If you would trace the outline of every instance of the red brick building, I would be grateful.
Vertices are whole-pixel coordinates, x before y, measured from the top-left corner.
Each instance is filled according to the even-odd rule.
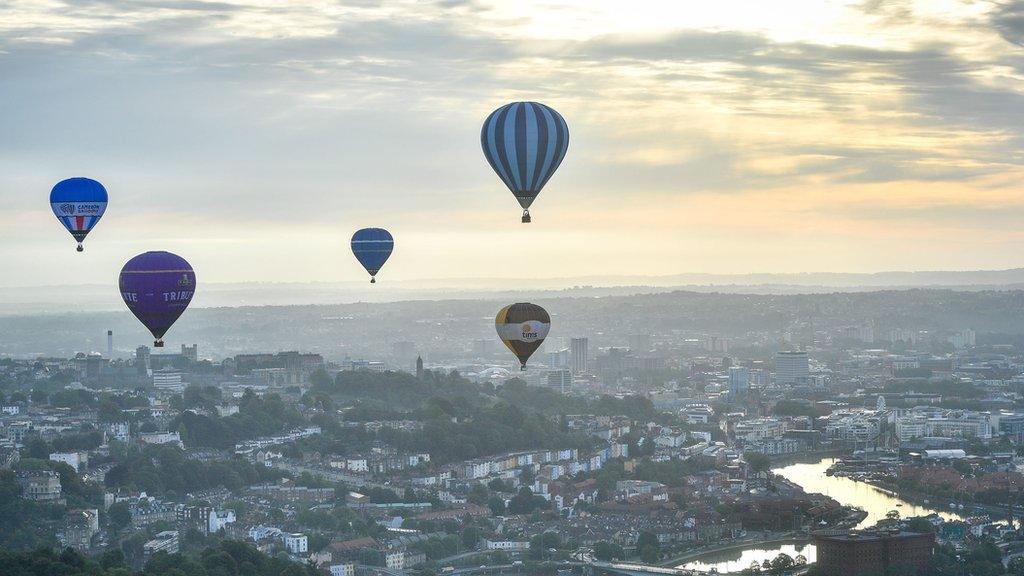
[[[922,570],[927,569],[932,561],[935,536],[931,533],[914,533],[896,530],[870,530],[868,531],[823,531],[814,533],[813,538],[817,551],[817,567],[820,572],[826,574],[841,574],[845,576],[853,576],[870,573],[874,574],[883,573],[897,566],[910,566]]]

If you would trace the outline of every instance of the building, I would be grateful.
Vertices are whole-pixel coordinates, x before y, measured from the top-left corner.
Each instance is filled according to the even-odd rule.
[[[49,460],[51,461],[64,463],[71,467],[77,472],[84,470],[88,465],[88,453],[84,452],[70,452],[66,453],[51,453],[49,456]]]
[[[331,576],[355,576],[355,564],[351,562],[347,562],[349,563],[334,564],[329,567],[329,569]]]
[[[148,374],[150,369],[151,357],[151,352],[149,347],[145,346],[140,346],[136,349],[135,358],[135,363],[136,369],[139,374]]]
[[[970,329],[965,329],[949,337],[948,341],[951,343],[956,350],[961,350],[967,348],[973,348],[976,344],[976,334],[974,330]]]
[[[165,368],[154,371],[152,375],[154,389],[170,392],[182,392],[184,389],[182,382],[181,372],[173,369]]]
[[[569,348],[564,348],[559,350],[546,353],[546,362],[549,368],[554,369],[560,369],[569,368],[571,364],[571,354]]]
[[[192,344],[190,347],[183,344],[181,346],[181,357],[187,361],[194,364],[194,363],[198,362],[198,353],[197,344]]]
[[[297,556],[308,552],[308,539],[306,535],[298,533],[293,533],[289,534],[285,534],[282,536],[285,547],[291,555]]]
[[[176,432],[164,432],[142,433],[138,434],[138,439],[141,443],[148,444],[175,444],[180,448],[184,448],[179,432],[175,431]]]
[[[56,503],[62,500],[62,494],[60,478],[56,472],[50,471],[26,471],[18,473],[17,478],[23,489],[23,497],[29,500],[40,502]]]
[[[570,342],[570,355],[572,372],[576,374],[588,373],[589,369],[588,360],[588,339],[584,337],[572,338]]]
[[[728,373],[729,397],[732,401],[743,399],[749,389],[751,376],[749,368],[741,366],[734,366],[729,368]]]
[[[112,360],[113,356],[113,331],[108,329],[107,334],[107,358]]]
[[[143,546],[143,557],[145,562],[158,552],[165,552],[169,554],[176,554],[179,550],[179,533],[176,531],[165,531],[156,534],[154,538],[146,542]]]
[[[550,370],[547,374],[547,381],[548,387],[558,391],[563,395],[567,393],[571,390],[573,381],[571,371],[567,369],[561,369],[557,370]]]
[[[99,531],[99,518],[98,509],[80,509],[76,510],[69,510],[63,528],[57,535],[62,546],[70,547],[83,552],[90,548],[92,539]]]
[[[781,351],[776,353],[775,362],[776,375],[775,380],[776,385],[785,386],[790,386],[807,383],[809,379],[809,360],[807,352],[797,351]]]
[[[214,534],[225,528],[229,524],[234,523],[236,520],[235,510],[231,509],[227,509],[223,510],[214,510],[210,511],[207,524],[208,532]]]
[[[913,569],[925,574],[932,562],[935,537],[934,533],[916,533],[893,530],[891,531],[825,531],[817,532],[812,535],[817,551],[817,567],[823,574],[842,574],[848,576],[871,574],[883,574],[899,567]]]
[[[503,540],[495,540],[485,539],[484,543],[486,550],[500,550],[510,552],[521,552],[529,550],[529,541]]]
[[[403,570],[405,567],[405,551],[401,549],[392,549],[384,551],[385,564],[388,569],[397,570]]]

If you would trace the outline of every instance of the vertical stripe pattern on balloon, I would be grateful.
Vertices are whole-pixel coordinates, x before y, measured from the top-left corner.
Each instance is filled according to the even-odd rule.
[[[492,168],[519,201],[524,209],[528,208],[560,165],[568,149],[569,132],[564,118],[555,110],[543,104],[532,102],[514,102],[501,107],[490,114],[484,123],[481,132],[481,143],[484,154]]]

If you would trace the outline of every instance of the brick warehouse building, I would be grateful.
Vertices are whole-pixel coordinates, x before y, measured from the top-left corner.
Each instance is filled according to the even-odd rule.
[[[817,551],[817,567],[820,572],[826,574],[841,574],[849,576],[870,573],[884,573],[891,568],[898,566],[914,567],[920,570],[928,568],[932,561],[935,535],[931,533],[915,533],[896,530],[868,530],[864,531],[824,531],[816,532],[812,535]]]

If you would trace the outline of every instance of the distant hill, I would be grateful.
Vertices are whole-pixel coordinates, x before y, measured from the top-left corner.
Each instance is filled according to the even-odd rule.
[[[199,343],[201,354],[216,358],[253,351],[301,350],[319,352],[331,359],[390,357],[394,342],[409,341],[432,362],[447,362],[466,357],[478,339],[494,342],[492,360],[509,360],[495,341],[493,322],[495,311],[514,298],[526,298],[545,307],[553,317],[549,345],[556,350],[568,337],[588,336],[593,347],[628,346],[630,334],[668,334],[676,345],[684,338],[700,339],[705,333],[758,343],[764,352],[790,345],[782,342],[783,332],[799,333],[801,339],[814,330],[829,332],[851,326],[871,326],[880,338],[894,328],[929,331],[942,343],[949,332],[972,327],[983,341],[987,334],[998,335],[999,342],[1024,341],[1024,290],[961,290],[912,288],[899,290],[852,291],[800,294],[764,294],[682,291],[642,292],[626,295],[583,296],[575,292],[485,296],[481,297],[312,305],[222,307],[189,309],[167,336],[168,351],[174,351],[182,343]],[[0,355],[30,356],[48,353],[66,357],[80,351],[104,351],[106,329],[114,330],[117,354],[125,356],[153,340],[126,309],[0,316]]]
[[[1024,289],[1024,267],[1005,270],[853,273],[791,273],[719,274],[688,273],[659,276],[637,276],[615,275],[530,279],[530,289],[509,289],[509,278],[434,279],[391,281],[384,277],[374,286],[362,281],[354,282],[202,283],[193,303],[194,307],[330,304],[459,298],[502,298],[509,299],[566,296],[603,296],[660,293],[678,290],[701,292],[765,294],[809,294],[839,291],[856,292],[883,289],[942,288],[967,291]],[[0,315],[10,315],[73,311],[123,310],[116,287],[113,283],[109,286],[96,284],[59,286],[0,287]]]

